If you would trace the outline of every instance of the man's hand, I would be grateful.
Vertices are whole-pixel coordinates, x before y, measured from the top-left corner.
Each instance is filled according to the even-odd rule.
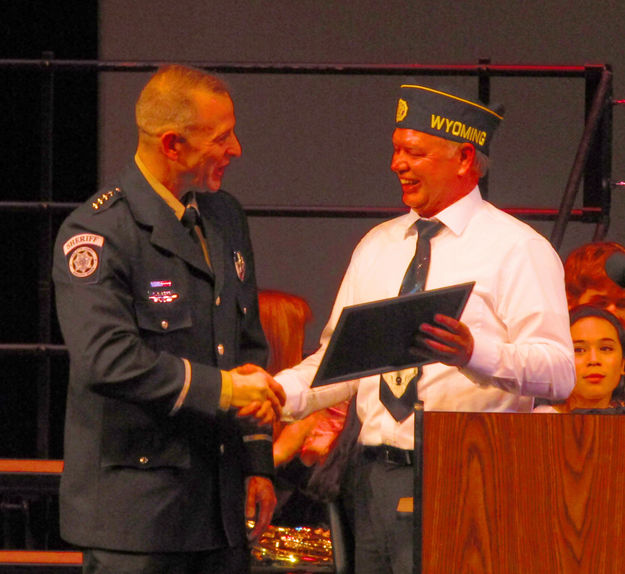
[[[286,398],[284,391],[280,385],[262,368],[251,364],[246,364],[230,371],[232,378],[233,386],[231,406],[239,409],[238,416],[254,416],[262,424],[270,424],[274,419],[279,419],[281,414],[281,407],[284,403]]]
[[[275,494],[273,485],[270,479],[260,476],[252,476],[246,479],[247,496],[246,499],[246,519],[255,521],[254,527],[248,534],[248,540],[255,541],[269,526],[277,500]]]
[[[313,413],[303,419],[286,425],[275,439],[273,445],[274,466],[278,467],[291,461],[301,450],[302,445],[317,423],[317,413]]]
[[[411,350],[417,355],[426,354],[437,361],[447,365],[461,367],[465,366],[469,361],[473,352],[474,340],[470,330],[467,325],[448,316],[436,313],[434,320],[441,328],[424,322],[419,328],[420,332],[415,338],[415,345]]]

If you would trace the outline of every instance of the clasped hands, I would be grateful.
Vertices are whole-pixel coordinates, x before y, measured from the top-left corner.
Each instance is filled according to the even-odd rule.
[[[231,407],[238,409],[238,416],[245,417],[254,417],[260,425],[267,425],[280,418],[282,407],[285,403],[286,397],[284,390],[265,370],[258,366],[251,364],[245,364],[230,371],[233,384]]]

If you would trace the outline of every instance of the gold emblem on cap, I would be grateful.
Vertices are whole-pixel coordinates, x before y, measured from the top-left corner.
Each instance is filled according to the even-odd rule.
[[[407,115],[408,111],[408,106],[407,102],[403,99],[400,98],[398,102],[396,116],[396,122],[398,123],[404,120]]]

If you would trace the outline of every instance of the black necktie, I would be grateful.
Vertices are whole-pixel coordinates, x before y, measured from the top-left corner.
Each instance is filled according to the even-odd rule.
[[[200,217],[198,212],[196,208],[191,205],[187,205],[181,219],[181,223],[189,230],[192,237],[197,243],[198,238],[195,232],[195,227],[200,225]]]
[[[400,290],[400,295],[415,293],[424,289],[430,262],[430,258],[431,250],[430,241],[442,228],[443,224],[437,220],[432,220],[418,219],[415,224],[418,234],[418,239],[415,254],[405,273]]]
[[[196,206],[192,203],[194,198],[192,194],[190,193],[185,196],[183,203],[186,203],[185,211],[180,220],[184,227],[188,229],[193,240],[201,246],[204,258],[209,268],[211,268],[211,262],[205,237],[202,228],[201,216]]]
[[[386,374],[381,376],[379,397],[381,402],[398,422],[405,420],[411,413],[417,400],[416,385],[422,373],[422,368],[414,368]],[[430,241],[442,228],[443,224],[436,220],[418,219],[415,224],[418,234],[417,244],[415,254],[405,273],[400,290],[400,295],[415,293],[424,289],[429,267],[431,250]],[[404,394],[396,396],[402,389]]]

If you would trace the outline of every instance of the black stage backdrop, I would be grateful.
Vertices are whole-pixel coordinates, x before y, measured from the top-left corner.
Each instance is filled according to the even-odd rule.
[[[94,0],[55,0],[51,2],[35,0],[4,3],[0,41],[0,59],[40,59],[45,52],[50,52],[58,59],[98,59],[98,2]],[[45,247],[41,245],[40,234],[46,216],[42,213],[1,209],[0,214],[2,245],[0,252],[0,302],[1,314],[0,343],[34,343],[40,341],[40,320],[50,312],[52,319],[51,338],[53,343],[61,343],[54,311],[39,309],[40,253]],[[95,190],[97,175],[97,80],[96,73],[56,72],[54,89],[52,199],[56,201],[81,201]],[[41,75],[40,71],[0,68],[0,128],[4,149],[0,156],[0,172],[2,180],[1,201],[35,201],[41,198],[42,167],[41,122]],[[37,376],[40,360],[31,355],[7,356],[4,352],[0,358],[0,457],[28,458],[43,454],[37,448]],[[62,427],[67,375],[66,360],[54,358],[51,371],[51,409],[48,457],[62,458]],[[66,213],[53,216],[52,239]]]

